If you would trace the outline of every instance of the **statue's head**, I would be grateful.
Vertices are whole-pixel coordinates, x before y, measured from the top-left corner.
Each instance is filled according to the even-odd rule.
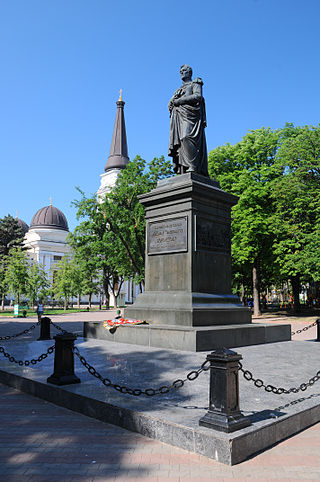
[[[192,78],[192,68],[189,66],[185,64],[180,67],[180,72],[181,78],[183,81],[188,80]]]

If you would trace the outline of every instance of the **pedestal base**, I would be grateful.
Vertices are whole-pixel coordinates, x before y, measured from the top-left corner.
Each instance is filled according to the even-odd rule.
[[[143,321],[145,320],[155,324],[181,326],[201,326],[241,324],[246,324],[251,322],[251,311],[239,303],[239,299],[234,294],[217,294],[177,291],[173,292],[147,291],[138,296],[133,306],[125,308],[124,317]]]
[[[188,327],[164,325],[153,325],[121,326],[112,334],[104,327],[102,322],[84,322],[84,337],[100,339],[105,339],[109,341],[178,350],[195,352],[204,351],[209,351],[220,347],[235,348],[235,347],[278,342],[291,340],[291,325],[244,324],[203,327]]]
[[[221,431],[226,433],[230,433],[247,427],[251,424],[249,419],[247,417],[243,416],[241,412],[234,416],[230,416],[223,414],[217,413],[212,411],[207,413],[206,415],[199,420],[199,425],[204,426],[210,428],[214,430]]]
[[[81,383],[81,381],[77,376],[73,374],[74,375],[61,375],[63,376],[55,375],[51,375],[51,376],[47,378],[47,383],[49,383],[60,386],[65,385],[80,383]]]

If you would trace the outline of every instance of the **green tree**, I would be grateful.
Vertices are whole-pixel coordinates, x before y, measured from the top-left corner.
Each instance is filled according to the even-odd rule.
[[[1,304],[1,310],[4,311],[4,306],[5,296],[7,295],[8,291],[8,286],[6,281],[6,277],[7,261],[7,257],[3,257],[0,261],[0,284]]]
[[[1,219],[0,220],[0,262],[3,257],[9,254],[10,249],[15,248],[22,247],[24,235],[23,231],[21,227],[16,220],[10,215],[8,215]]]
[[[273,211],[271,192],[271,183],[279,174],[279,169],[275,161],[278,147],[279,131],[274,131],[269,128],[262,128],[250,132],[238,143],[234,145],[227,144],[210,152],[209,157],[209,170],[211,177],[219,181],[222,189],[239,196],[239,201],[232,209],[232,248],[233,268],[236,273],[236,279],[243,284],[248,277],[248,271],[252,274],[252,286],[254,302],[254,315],[260,315],[259,300],[260,296],[261,274],[266,266],[272,265],[273,255],[272,251],[273,233],[270,224],[270,217]]]
[[[20,247],[22,247],[24,234],[22,229],[19,225],[16,219],[15,219],[10,215],[8,215],[0,219],[0,285],[1,305],[1,309],[4,310],[4,303],[5,297],[8,292],[8,287],[6,281],[5,274],[7,265],[5,260],[9,253],[10,249]]]
[[[300,310],[299,294],[301,280],[306,281],[312,279],[316,281],[320,281],[320,251],[319,247],[320,235],[320,126],[313,126],[295,127],[291,124],[287,124],[283,130],[280,139],[280,146],[277,157],[278,170],[281,174],[273,182],[272,190],[273,204],[275,208],[272,218],[272,228],[275,234],[273,247],[281,275],[286,279],[290,279],[293,291],[295,312]]]
[[[82,274],[82,294],[88,295],[89,299],[88,304],[90,309],[92,305],[92,296],[101,292],[98,273],[91,269],[88,263],[84,262],[80,259],[79,263]]]
[[[5,274],[5,280],[4,280],[8,287],[8,291],[14,294],[15,302],[19,303],[22,295],[26,294],[28,290],[28,257],[26,253],[20,248],[12,248],[9,252],[8,256],[6,257],[7,261],[7,268]]]
[[[48,290],[50,285],[47,274],[41,264],[37,262],[30,262],[28,269],[28,278],[26,290],[26,293],[31,303],[33,308],[38,299],[44,300],[48,295]]]
[[[82,196],[82,198],[74,203],[78,209],[76,217],[84,219],[75,229],[73,233],[69,235],[68,240],[74,251],[77,262],[85,265],[85,270],[93,275],[92,280],[101,278],[101,283],[106,299],[107,308],[109,305],[109,280],[112,275],[112,270],[109,256],[110,246],[112,246],[112,241],[110,238],[110,231],[108,230],[106,222],[95,197],[87,198],[83,192],[79,190]]]
[[[70,255],[64,255],[62,259],[58,263],[54,272],[53,281],[53,292],[54,296],[64,300],[64,310],[67,310],[69,303],[70,299],[78,294],[79,287],[78,282],[77,267],[75,262]]]
[[[92,244],[97,242],[91,232],[89,238],[88,225],[84,224],[76,228],[74,232],[69,234],[68,241],[73,250],[73,254],[75,261],[78,265],[81,276],[79,276],[79,281],[81,285],[81,293],[89,296],[89,307],[91,307],[91,303],[92,295],[98,293],[99,289],[99,272],[97,268],[97,261],[94,256],[94,252]]]

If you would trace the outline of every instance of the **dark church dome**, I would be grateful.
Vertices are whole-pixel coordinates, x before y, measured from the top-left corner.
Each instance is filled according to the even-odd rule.
[[[24,236],[28,231],[29,229],[29,225],[28,227],[27,223],[22,220],[18,218],[16,218],[16,220],[18,224],[21,228],[23,232]]]
[[[47,227],[53,229],[58,229],[62,230],[69,231],[68,226],[67,220],[64,214],[54,206],[50,205],[39,209],[33,217],[31,223],[30,228]]]

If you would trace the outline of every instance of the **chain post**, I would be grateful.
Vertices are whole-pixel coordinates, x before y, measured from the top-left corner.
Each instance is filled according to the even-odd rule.
[[[317,336],[316,341],[318,341],[319,343],[320,339],[320,319],[319,317],[316,321],[317,325]]]
[[[45,340],[49,340],[51,339],[50,332],[50,327],[51,319],[47,317],[41,317],[40,315],[40,336],[38,339],[38,341]]]
[[[248,418],[241,413],[239,405],[239,380],[238,376],[239,362],[242,358],[242,356],[226,348],[220,348],[208,355],[206,360],[210,362],[209,410],[199,421],[199,425],[224,432],[233,432],[249,426],[251,424]]]
[[[74,341],[76,340],[77,336],[71,333],[65,334],[59,334],[54,336],[55,342],[54,372],[47,380],[47,382],[57,385],[66,385],[71,384],[80,383],[80,379],[75,375],[74,370]]]

